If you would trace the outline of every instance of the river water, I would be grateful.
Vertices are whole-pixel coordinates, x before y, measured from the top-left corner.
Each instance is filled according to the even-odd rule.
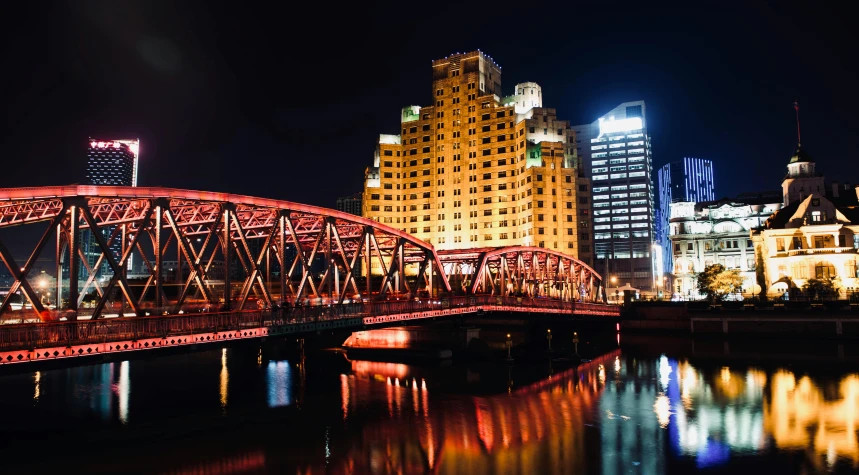
[[[776,360],[730,357],[689,351],[688,340],[678,345],[646,342],[612,348],[579,367],[565,367],[562,360],[525,363],[416,364],[352,361],[338,351],[280,352],[259,349],[250,345],[0,376],[0,402],[3,408],[1,456],[5,473],[159,473],[182,474],[279,473],[299,474],[394,473],[484,474],[621,473],[648,474],[733,471],[771,473],[851,472],[859,469],[859,369],[832,359]]]

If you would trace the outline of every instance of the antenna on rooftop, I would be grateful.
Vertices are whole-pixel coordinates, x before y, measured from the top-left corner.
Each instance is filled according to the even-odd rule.
[[[798,147],[801,147],[800,123],[799,118],[799,110],[798,101],[794,101],[794,103],[793,103],[796,113],[797,130],[798,142]]]

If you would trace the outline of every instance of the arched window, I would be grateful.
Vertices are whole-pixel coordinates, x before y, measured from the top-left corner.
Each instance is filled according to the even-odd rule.
[[[815,266],[815,277],[818,279],[833,279],[836,275],[834,265],[828,262],[822,261],[818,261]]]

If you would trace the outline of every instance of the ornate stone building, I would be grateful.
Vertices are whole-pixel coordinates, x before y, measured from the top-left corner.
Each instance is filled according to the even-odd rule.
[[[576,136],[568,122],[557,118],[555,109],[544,108],[541,87],[533,82],[517,84],[511,96],[501,97],[501,69],[486,53],[476,51],[433,61],[432,102],[429,106],[409,106],[402,110],[400,135],[380,135],[372,167],[366,168],[362,215],[412,234],[442,250],[482,247],[532,245],[565,252],[591,264],[592,258],[589,223],[590,185],[579,167],[575,144]]]
[[[859,254],[859,187],[834,183],[827,190],[822,174],[817,173],[814,160],[799,147],[788,165],[788,173],[782,184],[784,206],[767,220],[761,229],[752,232],[752,239],[761,252],[765,264],[764,273],[768,287],[767,294],[771,296],[780,296],[790,287],[801,287],[810,279],[831,279],[841,290],[842,298],[845,290],[859,288]]]
[[[742,195],[735,198],[700,203],[690,202],[678,202],[670,204],[669,234],[673,253],[673,284],[675,297],[690,299],[699,298],[695,274],[714,264],[722,264],[726,269],[738,269],[744,278],[744,291],[751,292],[756,289],[756,261],[753,243],[750,236],[751,230],[759,227],[776,211],[782,207],[778,192]]]

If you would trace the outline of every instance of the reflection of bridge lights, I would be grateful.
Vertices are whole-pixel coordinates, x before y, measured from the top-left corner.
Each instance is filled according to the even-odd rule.
[[[619,373],[621,366],[620,360],[618,355],[615,359],[614,366],[615,373]]]
[[[348,414],[350,398],[350,390],[348,382],[348,377],[344,374],[340,374],[341,390],[341,408],[343,415],[344,420],[348,419]]]
[[[398,363],[378,362],[361,360],[354,360],[351,362],[352,368],[352,373],[357,376],[366,377],[373,377],[375,376],[386,377],[389,381],[391,377],[402,378],[406,378],[408,371],[408,366],[404,364]]]

